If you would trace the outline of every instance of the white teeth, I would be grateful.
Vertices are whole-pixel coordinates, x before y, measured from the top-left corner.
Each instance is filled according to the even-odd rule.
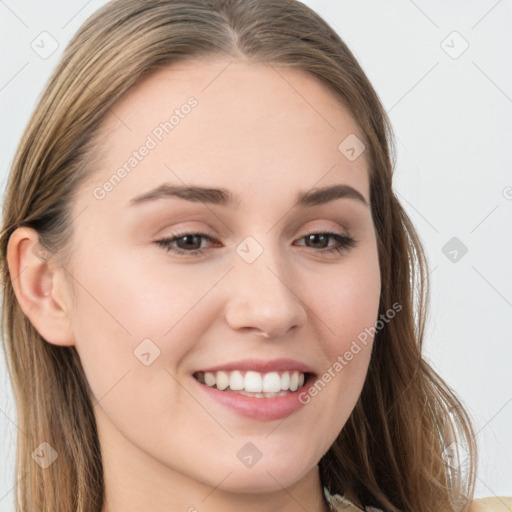
[[[282,390],[282,384],[280,376],[277,372],[273,372],[264,375],[262,385],[263,391],[268,392],[277,393]]]
[[[209,372],[206,372],[204,375],[205,383],[210,387],[216,384],[216,378],[214,374]]]
[[[230,383],[230,379],[227,373],[222,371],[218,371],[216,375],[216,383],[217,387],[219,390],[223,390],[227,388],[228,387]]]
[[[290,392],[288,391],[281,391],[277,393],[251,393],[243,390],[236,393],[239,394],[253,398],[273,398],[281,396],[285,396]]]
[[[283,373],[283,374],[281,377],[281,385],[282,389],[289,389],[290,381],[290,373],[287,371]]]
[[[263,391],[263,384],[261,375],[259,373],[252,371],[248,371],[245,376],[244,387],[246,391],[258,393]]]
[[[304,373],[296,371],[274,372],[263,374],[253,371],[248,371],[244,374],[239,370],[230,372],[223,371],[199,373],[197,377],[199,381],[211,387],[215,387],[220,390],[235,391],[239,391],[243,394],[248,396],[265,397],[281,396],[288,390],[293,392],[302,387],[305,381],[305,377]]]
[[[229,384],[230,389],[234,391],[237,390],[243,390],[244,388],[244,378],[240,372],[238,371],[232,371],[230,377],[230,386]]]
[[[296,391],[298,388],[299,377],[297,372],[295,372],[291,375],[290,384],[290,390],[292,391]]]

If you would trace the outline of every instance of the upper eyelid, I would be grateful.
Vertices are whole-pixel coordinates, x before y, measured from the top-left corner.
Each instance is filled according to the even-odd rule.
[[[216,237],[211,235],[206,232],[190,230],[180,232],[156,239],[154,242],[159,245],[163,245],[173,243],[188,235],[198,236],[200,238],[209,240],[209,243],[214,245],[219,243],[219,241]],[[345,243],[351,245],[355,245],[358,241],[349,233],[343,233],[327,228],[329,229],[317,229],[309,230],[304,234],[294,239],[294,241],[303,240],[307,237],[316,234],[322,234],[326,235],[332,239],[336,240],[336,236],[345,241],[343,242],[337,239],[337,243]],[[206,250],[207,247],[195,250],[202,251]]]
[[[332,232],[341,235],[350,236],[351,228],[350,230],[346,223],[342,223],[338,220],[331,220],[330,223],[339,225],[338,227],[330,226],[313,226],[304,230],[304,234],[299,236],[307,236],[308,234],[315,233]],[[182,228],[176,228],[176,231],[167,235],[163,235],[159,238],[168,238],[190,234],[198,234],[208,236],[214,239],[218,239],[219,237],[214,229],[210,229],[209,227],[186,227]],[[315,219],[316,222],[325,222],[325,220]],[[303,230],[299,230],[294,229],[294,233],[299,233]],[[291,233],[291,229],[286,232]],[[229,230],[231,234],[233,231]]]
[[[184,230],[157,238],[155,241],[162,240],[176,240],[188,235],[200,236],[204,238],[207,238],[213,241],[219,241],[217,236],[207,231],[190,229],[188,230]],[[341,232],[337,230],[330,228],[311,228],[297,238],[297,239],[301,239],[310,235],[315,234],[326,234],[342,236],[347,237],[351,237],[350,232]]]

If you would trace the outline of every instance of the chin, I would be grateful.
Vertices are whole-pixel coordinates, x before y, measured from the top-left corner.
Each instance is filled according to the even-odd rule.
[[[284,488],[291,486],[304,477],[309,472],[311,468],[302,468],[286,463],[284,468],[282,463],[273,464],[268,462],[264,463],[263,458],[252,467],[248,468],[240,468],[232,469],[226,468],[225,474],[231,473],[219,487],[226,491],[240,493],[256,493],[280,491]]]

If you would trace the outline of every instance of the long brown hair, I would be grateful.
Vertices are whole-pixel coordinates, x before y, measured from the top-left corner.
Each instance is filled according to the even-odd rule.
[[[68,213],[74,195],[93,170],[99,123],[112,106],[129,88],[158,68],[185,59],[215,54],[250,62],[299,68],[312,74],[329,87],[356,120],[363,134],[370,175],[370,200],[377,239],[382,283],[379,314],[387,312],[395,302],[402,306],[400,313],[377,332],[365,386],[352,414],[333,445],[318,463],[322,482],[334,493],[343,494],[361,506],[375,506],[390,511],[438,512],[466,508],[474,489],[476,452],[471,422],[457,397],[421,356],[428,302],[428,269],[420,239],[392,189],[395,148],[390,121],[365,73],[338,34],[317,14],[297,0],[116,0],[104,6],[83,24],[71,41],[43,93],[16,152],[7,187],[0,244],[3,281],[3,340],[18,410],[17,481],[16,510],[36,512],[100,512],[104,497],[103,470],[89,387],[75,348],[51,345],[42,338],[19,307],[6,260],[8,238],[18,226],[29,226],[39,231],[40,243],[64,265],[71,252],[72,222]],[[32,461],[31,452],[45,440],[59,453],[57,461],[44,470]],[[468,455],[457,462],[454,447]]]

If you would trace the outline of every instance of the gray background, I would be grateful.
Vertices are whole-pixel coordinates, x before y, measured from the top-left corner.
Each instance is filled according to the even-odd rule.
[[[512,152],[512,0],[453,1],[371,0],[306,0],[308,4],[332,24],[357,57],[390,115],[398,142],[395,190],[419,232],[427,253],[432,280],[431,312],[427,329],[426,355],[433,365],[462,398],[475,422],[481,451],[476,496],[512,495],[512,271]],[[0,107],[0,184],[2,191],[14,151],[45,82],[65,45],[83,21],[105,2],[101,0],[81,1],[30,1],[0,0]],[[0,369],[0,512],[13,511],[15,438],[17,434],[15,407],[2,353]],[[44,60],[30,46],[46,37],[45,49],[51,48],[51,40],[41,32],[47,31],[60,47]],[[462,256],[461,243],[468,249]]]

